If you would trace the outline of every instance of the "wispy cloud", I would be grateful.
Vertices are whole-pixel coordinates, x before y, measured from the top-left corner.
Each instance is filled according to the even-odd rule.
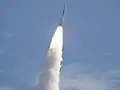
[[[0,73],[4,73],[6,71],[1,69],[0,68]]]
[[[0,90],[12,90],[10,87],[4,86],[0,86]]]
[[[108,52],[102,54],[105,56],[109,56],[111,54]]]
[[[3,50],[0,50],[0,55],[6,54],[4,53],[7,51]]]
[[[7,32],[3,35],[6,37],[13,37],[14,35],[14,33],[11,33]]]
[[[71,63],[73,64],[65,65],[63,66],[61,74],[61,79],[60,86],[61,90],[119,90],[120,88],[120,70],[118,69],[116,69],[112,70],[112,69],[104,71],[97,70],[97,67],[96,69],[91,66],[92,67],[87,67],[89,66],[85,65],[78,63]],[[32,78],[32,82],[30,82],[30,86],[33,87],[38,87],[39,83],[40,85],[39,81],[41,77],[40,77],[40,73],[36,73],[33,79]]]
[[[35,87],[39,85],[40,83],[40,79],[42,78],[41,75],[43,74],[39,73],[37,73],[33,75],[33,77],[29,83],[31,87],[32,86]]]
[[[2,32],[4,33],[0,33],[2,34],[0,35],[2,39],[10,39],[14,37],[15,36],[15,32]]]
[[[69,64],[71,65],[64,66],[61,77],[61,89],[64,90],[118,90],[118,88],[120,89],[120,87],[119,87],[115,87],[120,81],[120,70],[110,70],[102,72],[100,71],[93,71],[92,68],[87,67],[83,66],[78,63],[73,63],[75,64]],[[117,78],[117,79],[119,82],[113,82],[115,80],[112,78],[108,78],[109,76]],[[113,86],[113,84],[114,85],[114,89]],[[112,83],[112,86],[111,84]]]

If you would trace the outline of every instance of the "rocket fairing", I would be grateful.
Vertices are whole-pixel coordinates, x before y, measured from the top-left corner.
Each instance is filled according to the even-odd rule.
[[[59,26],[63,26],[64,18],[65,11],[66,7],[66,4],[64,4],[64,5],[61,17],[60,21]]]

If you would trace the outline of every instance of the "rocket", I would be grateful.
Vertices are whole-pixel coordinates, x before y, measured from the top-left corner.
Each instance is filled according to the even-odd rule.
[[[63,9],[62,13],[59,24],[59,26],[63,26],[64,18],[65,11],[66,7],[66,5],[65,3]]]

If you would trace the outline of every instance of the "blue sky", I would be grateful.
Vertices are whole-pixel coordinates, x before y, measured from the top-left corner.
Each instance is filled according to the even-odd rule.
[[[63,58],[64,58],[62,71],[61,76],[61,81],[60,85],[61,90],[120,90],[120,39],[120,7],[120,0],[1,0],[0,3],[0,90],[37,90],[39,74],[41,73],[47,50],[53,34],[59,22],[60,16],[62,12],[63,4],[67,2],[67,9],[65,17],[64,28],[64,43]]]

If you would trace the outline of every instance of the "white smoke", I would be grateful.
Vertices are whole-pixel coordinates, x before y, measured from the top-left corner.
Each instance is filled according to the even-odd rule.
[[[62,55],[63,41],[63,29],[60,25],[58,28],[57,26],[57,29],[52,39],[47,55],[47,58],[45,62],[45,66],[44,68],[42,80],[41,79],[42,85],[40,86],[40,90],[59,90],[60,74],[61,63],[62,59]]]

